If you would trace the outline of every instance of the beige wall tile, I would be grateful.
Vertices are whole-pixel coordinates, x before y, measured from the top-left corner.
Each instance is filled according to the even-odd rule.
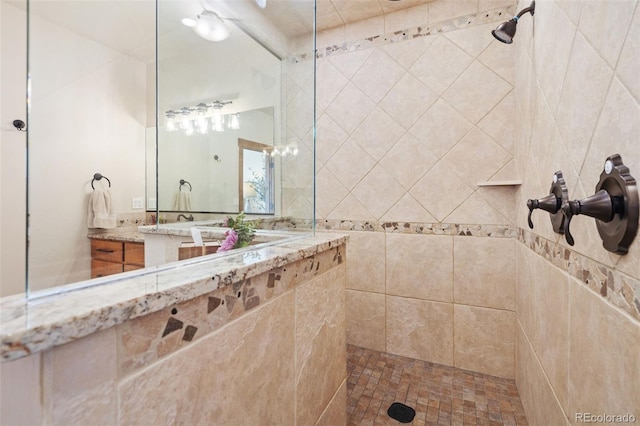
[[[354,76],[352,77],[351,81],[370,97],[374,102],[380,102],[386,94],[400,79],[405,72],[404,68],[391,58],[381,49],[376,48]]]
[[[515,310],[515,241],[511,239],[462,237],[454,237],[454,297],[455,303],[476,306],[509,310]]]
[[[453,238],[448,236],[431,236],[404,234],[386,234],[386,272],[387,294],[429,300],[449,302],[453,302]]]
[[[345,291],[346,272],[344,264],[301,286],[296,288],[295,348],[296,414],[296,423],[302,425],[314,424],[318,419],[346,377]]]
[[[627,88],[634,96],[636,99],[640,99],[640,79],[637,78],[637,70],[640,69],[640,10],[636,8],[632,22],[620,55],[616,70],[617,75]]]
[[[611,67],[615,66],[627,33],[635,9],[637,5],[637,1],[610,1],[604,2],[591,0],[586,2],[582,10],[578,27],[579,30],[596,50],[600,56],[604,58]]]
[[[633,413],[638,417],[640,406],[640,366],[639,350],[640,346],[640,323],[606,304],[603,299],[589,290],[583,285],[572,279],[570,286],[571,309],[570,322],[571,338],[570,343],[569,400],[568,413],[586,412],[595,413]]]
[[[370,18],[347,24],[345,30],[345,37],[346,41],[355,41],[382,34],[384,33],[384,18],[381,14],[380,16],[374,16]]]
[[[346,409],[347,401],[347,384],[345,379],[340,387],[319,419],[316,423],[316,426],[338,426],[347,424],[347,413]]]
[[[548,382],[543,369],[539,363],[521,327],[517,325],[516,330],[517,343],[516,347],[517,355],[517,360],[516,383],[521,401],[524,408],[528,423],[532,425],[569,425],[567,418],[561,407],[561,406]]]
[[[0,424],[9,426],[14,425],[32,425],[43,424],[41,400],[41,354],[37,353],[27,357],[8,362],[0,363]]]
[[[514,334],[515,320],[515,313],[508,311],[475,307],[455,304],[454,309],[454,366],[460,368],[506,378],[515,378],[515,338]]]
[[[399,297],[387,296],[386,301],[387,314],[386,319],[386,348],[387,352],[413,358],[446,365],[453,366],[453,316],[454,306],[449,303],[442,303]]]
[[[442,162],[439,162],[430,169],[410,190],[410,194],[428,211],[441,222],[473,193],[472,187],[462,179],[457,176],[458,175]]]
[[[357,186],[353,188],[352,193],[373,216],[378,220],[405,194],[405,191],[399,183],[395,181],[391,175],[380,165],[376,165],[362,180]]]
[[[385,293],[385,234],[380,232],[349,232],[349,241],[348,245],[349,255],[349,260],[347,263],[347,288],[357,290],[380,293]]]
[[[478,0],[440,0],[429,3],[429,23],[432,24],[456,17],[476,13],[478,12]]]
[[[400,139],[379,163],[390,176],[401,185],[405,190],[409,190],[438,160],[421,142],[409,133],[405,133]],[[410,220],[406,218],[403,220]]]
[[[425,50],[421,57],[417,59],[409,71],[424,83],[432,90],[440,96],[472,62],[473,58],[446,38],[444,36],[438,35],[432,43]],[[434,61],[433,58],[438,58],[438,61]]]
[[[569,359],[569,313],[570,309],[569,296],[569,275],[548,263],[543,261],[540,280],[535,280],[532,284],[535,288],[533,298],[527,301],[533,305],[537,324],[533,328],[533,332],[527,335],[546,374],[563,409],[567,410],[568,396],[568,376],[570,368]]]
[[[385,351],[385,317],[386,313],[385,306],[385,295],[360,291],[346,290],[346,305],[348,308],[346,313],[347,329],[347,343],[358,346],[380,351]]]
[[[159,424],[163,423],[245,425],[268,423],[273,424],[285,424],[294,418],[294,370],[295,300],[294,293],[290,292],[257,308],[247,315],[144,370],[125,379],[119,385],[119,424]]]
[[[387,33],[395,31],[399,31],[418,26],[428,24],[429,20],[429,4],[424,4],[385,14],[384,18],[385,22],[385,32]]]
[[[557,123],[559,131],[566,143],[577,170],[582,169],[579,165],[583,162],[588,146],[584,140],[590,140],[609,87],[613,73],[611,69],[582,36],[578,33],[575,38],[563,87],[557,114]],[[583,90],[587,84],[590,90]]]
[[[82,424],[111,425],[117,423],[117,396],[116,391],[117,371],[117,343],[115,327],[90,335],[77,341],[54,348],[43,354],[43,404],[48,414],[50,424],[57,425]]]

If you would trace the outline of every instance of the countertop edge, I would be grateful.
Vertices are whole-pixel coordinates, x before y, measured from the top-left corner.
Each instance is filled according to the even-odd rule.
[[[186,301],[226,286],[345,244],[349,238],[348,234],[320,232],[315,235],[292,240],[250,251],[244,251],[221,258],[206,259],[194,264],[177,265],[173,268],[141,274],[125,277],[112,283],[83,288],[32,300],[14,296],[0,298],[0,306],[4,312],[13,312],[12,318],[3,320],[0,329],[0,362],[11,361],[67,343],[114,326],[131,319],[150,314],[180,302]]]

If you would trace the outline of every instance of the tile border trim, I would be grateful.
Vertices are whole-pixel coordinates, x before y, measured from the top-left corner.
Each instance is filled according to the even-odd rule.
[[[637,320],[640,320],[640,280],[631,277],[613,268],[607,266],[560,244],[547,239],[522,228],[517,228],[517,240],[530,250],[550,263],[571,275],[613,307],[621,309]]]
[[[488,23],[502,21],[507,17],[511,17],[515,12],[515,6],[510,7],[504,7],[462,16],[435,23],[431,25],[425,24],[418,26],[376,35],[363,39],[352,41],[347,41],[341,44],[316,47],[316,58],[326,57],[344,53],[348,53],[371,48],[402,41],[410,40],[440,33],[444,33]],[[308,53],[303,53],[290,58],[289,61],[295,63],[310,59],[311,55]]]
[[[377,221],[340,220],[318,219],[316,222],[316,229],[326,231],[357,231],[413,234],[436,235],[464,236],[483,237],[514,238],[518,235],[515,227],[511,225],[462,224],[449,223]]]

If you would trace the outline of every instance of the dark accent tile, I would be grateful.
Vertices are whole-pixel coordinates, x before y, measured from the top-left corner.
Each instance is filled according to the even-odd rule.
[[[185,331],[182,340],[191,342],[194,337],[197,331],[197,327],[189,325],[185,329]]]
[[[222,300],[216,297],[209,297],[208,299],[208,303],[207,312],[208,314],[214,311],[221,304]]]
[[[168,320],[162,335],[162,337],[164,337],[169,334],[180,329],[182,329],[183,325],[183,322],[171,316]]]

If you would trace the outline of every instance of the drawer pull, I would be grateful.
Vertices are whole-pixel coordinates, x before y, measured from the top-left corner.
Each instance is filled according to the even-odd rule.
[[[114,253],[114,250],[112,249],[101,248],[97,248],[96,250],[97,252],[110,253]]]

